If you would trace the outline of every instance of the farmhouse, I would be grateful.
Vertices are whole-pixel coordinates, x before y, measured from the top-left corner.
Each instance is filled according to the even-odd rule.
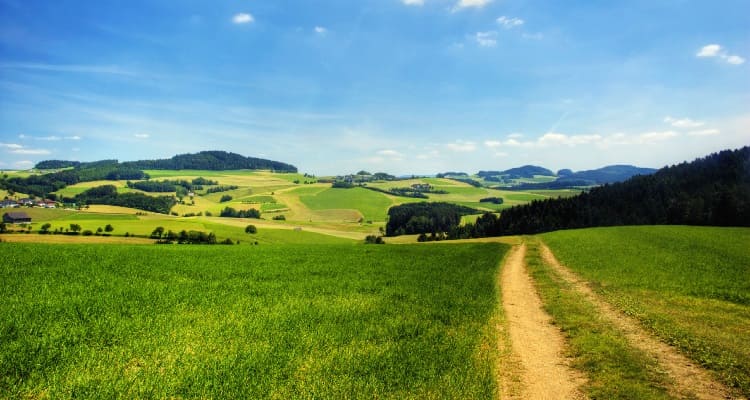
[[[8,212],[3,215],[3,223],[10,223],[14,224],[21,223],[29,223],[33,221],[30,216],[24,212]]]
[[[0,202],[0,208],[15,208],[19,206],[17,202],[13,200],[2,200],[4,201]]]

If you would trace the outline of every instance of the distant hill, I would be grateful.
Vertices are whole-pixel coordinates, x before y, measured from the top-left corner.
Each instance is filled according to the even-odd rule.
[[[532,178],[537,175],[548,176],[555,176],[555,173],[548,169],[539,166],[529,165],[524,166],[501,171],[480,171],[477,175],[482,178],[495,177],[507,177],[511,179],[528,178]]]
[[[572,180],[589,181],[594,185],[599,185],[624,181],[636,175],[647,175],[658,171],[652,168],[642,168],[630,165],[612,165],[597,169],[575,172],[559,177],[558,181]]]
[[[297,168],[292,165],[281,162],[258,158],[251,157],[247,157],[234,153],[222,151],[204,151],[194,154],[185,154],[177,155],[169,159],[151,160],[145,160],[123,163],[130,167],[141,169],[166,170],[180,170],[184,169],[199,170],[234,170],[238,169],[271,170],[278,172],[297,172]]]
[[[519,190],[560,189],[577,187],[596,186],[605,184],[621,182],[637,175],[650,175],[658,170],[650,168],[643,168],[630,165],[612,165],[597,169],[574,172],[569,169],[563,169],[557,172],[558,178],[554,181],[550,182],[536,183],[522,183],[514,186],[510,189]]]
[[[50,160],[39,162],[34,168],[41,169],[56,169],[72,167],[86,169],[104,166],[115,166],[126,169],[177,170],[235,170],[239,169],[270,170],[278,172],[297,172],[297,167],[281,162],[258,158],[244,156],[234,153],[222,151],[203,151],[195,154],[181,154],[168,159],[146,160],[119,163],[115,160],[107,160],[83,163],[74,161]]]
[[[530,234],[563,229],[625,225],[681,225],[750,226],[750,146],[735,150],[726,150],[691,162],[663,168],[650,175],[635,176],[623,182],[601,186],[571,198],[542,200],[504,210],[499,218],[496,214],[487,214],[479,218],[476,223],[456,228],[451,234],[452,238]]]

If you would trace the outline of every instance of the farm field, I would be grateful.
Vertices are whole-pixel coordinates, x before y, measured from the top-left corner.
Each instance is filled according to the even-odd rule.
[[[501,244],[370,246],[215,246],[66,246],[3,243],[0,289],[0,391],[11,398],[142,397],[241,398],[495,398],[497,388],[494,375],[497,301],[496,272],[507,246]]]
[[[683,226],[653,226],[649,227],[623,227],[562,231],[541,235],[542,240],[548,244],[562,264],[576,272],[612,305],[639,320],[641,324],[662,340],[678,348],[685,354],[707,369],[714,371],[725,384],[739,391],[745,396],[750,395],[750,285],[750,253],[747,246],[750,241],[750,228],[687,227]]]

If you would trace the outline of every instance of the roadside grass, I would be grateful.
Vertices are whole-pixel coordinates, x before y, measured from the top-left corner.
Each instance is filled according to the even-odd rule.
[[[624,227],[561,231],[542,235],[543,240],[551,247],[560,261],[591,283],[612,304],[640,320],[642,324],[663,340],[675,346],[688,356],[709,370],[715,371],[722,382],[750,397],[750,250],[750,228],[689,227],[683,226],[653,226],[649,227]]]
[[[625,337],[619,330],[600,316],[595,306],[543,262],[539,249],[539,240],[535,238],[528,238],[526,259],[527,267],[541,296],[545,309],[552,317],[555,323],[567,337],[569,345],[568,351],[574,367],[586,373],[588,380],[583,389],[593,399],[670,399],[664,386],[667,378],[659,372],[657,364],[640,351],[630,346]]]
[[[494,365],[497,355],[493,322],[498,308],[495,280],[499,262],[508,247],[496,244],[375,246],[261,246],[252,248],[191,246],[61,246],[2,243],[5,262],[0,265],[0,392],[11,398],[72,398],[76,397],[145,398],[494,398],[497,390]]]
[[[304,194],[299,196],[300,201],[312,210],[316,211],[331,210],[356,210],[360,212],[365,220],[380,221],[384,221],[388,210],[392,203],[388,197],[380,193],[361,188],[341,189],[328,188],[313,194]],[[301,190],[294,190],[297,192]]]

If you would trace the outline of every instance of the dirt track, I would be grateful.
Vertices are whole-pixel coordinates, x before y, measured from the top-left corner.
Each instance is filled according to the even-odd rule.
[[[504,384],[502,390],[503,398],[532,399],[585,399],[578,388],[584,381],[581,375],[571,369],[562,353],[564,348],[564,337],[551,323],[551,318],[542,310],[542,303],[525,268],[524,260],[526,249],[525,244],[514,248],[508,257],[502,271],[501,283],[502,287],[502,301],[508,323],[508,327],[513,351],[518,358],[522,367],[518,373],[520,377],[520,393],[511,393]]]
[[[678,398],[691,398],[711,400],[729,399],[734,398],[726,387],[717,381],[705,370],[680,353],[674,348],[652,336],[634,319],[625,315],[606,302],[570,270],[561,265],[547,246],[542,243],[541,248],[542,259],[564,279],[569,282],[592,303],[598,308],[600,314],[613,323],[627,338],[630,345],[643,351],[650,356],[656,359],[661,369],[667,373],[673,383],[668,389],[671,395]]]

